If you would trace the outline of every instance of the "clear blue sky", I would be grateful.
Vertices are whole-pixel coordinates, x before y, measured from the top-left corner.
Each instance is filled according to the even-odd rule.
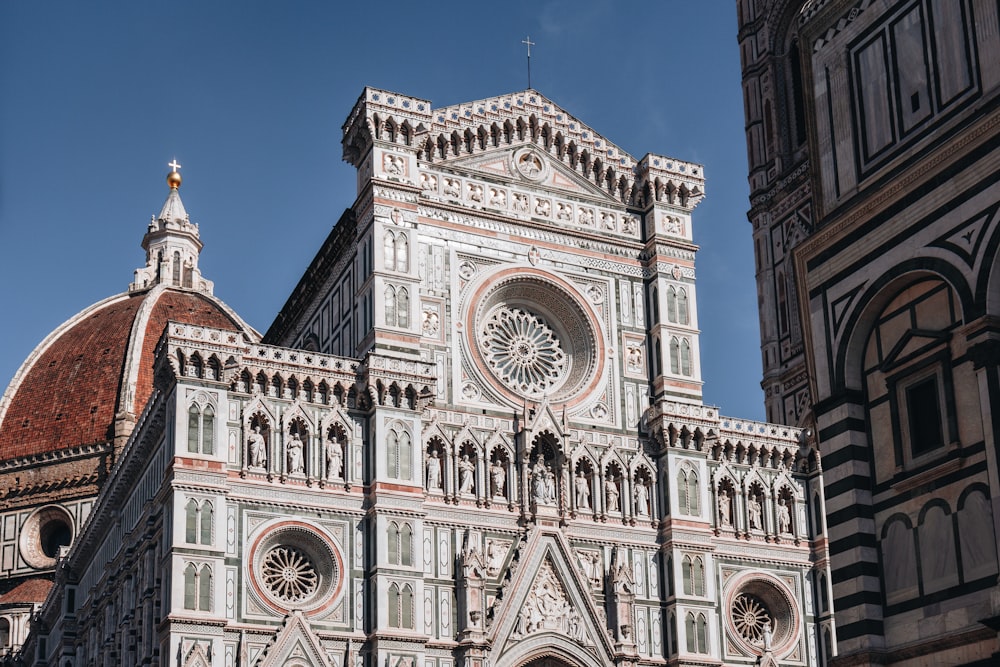
[[[0,2],[0,371],[0,386],[5,386],[32,349],[55,327],[90,304],[127,289],[133,270],[145,262],[140,242],[150,216],[158,212],[166,194],[166,163],[175,157],[183,166],[182,198],[205,243],[200,266],[220,297],[258,329],[265,331],[329,231],[355,195],[354,169],[341,161],[341,125],[365,85],[428,99],[436,108],[526,88],[524,37],[532,36],[532,86],[635,157],[651,152],[705,164],[707,197],[694,213],[705,400],[732,416],[763,419],[758,324],[747,194],[745,142],[733,0],[439,2],[325,2],[302,0],[294,2]]]

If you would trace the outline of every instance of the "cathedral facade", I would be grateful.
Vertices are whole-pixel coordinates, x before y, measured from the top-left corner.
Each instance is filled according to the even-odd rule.
[[[438,109],[423,99],[367,88],[344,123],[344,158],[358,169],[358,198],[338,221],[264,337],[237,321],[169,319],[149,338],[148,399],[137,408],[121,450],[55,572],[55,583],[21,654],[30,665],[93,665],[431,667],[663,665],[819,665],[834,651],[822,471],[808,433],[796,427],[729,418],[702,402],[692,212],[705,193],[702,166],[651,154],[637,160],[534,90]],[[202,294],[210,287],[196,272],[200,243],[181,210],[176,170],[165,210],[146,233],[147,266],[137,272],[130,293]]]
[[[768,419],[815,430],[823,464],[839,664],[995,664],[1000,655],[997,522],[1000,475],[998,464],[1000,316],[1000,187],[996,184],[1000,157],[1000,7],[989,1],[741,0],[737,3],[750,171],[751,209],[761,316],[762,350]]]

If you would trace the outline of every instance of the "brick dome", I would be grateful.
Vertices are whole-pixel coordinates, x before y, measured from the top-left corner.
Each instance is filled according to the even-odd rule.
[[[152,391],[154,349],[168,321],[239,331],[255,342],[260,336],[221,301],[210,294],[161,285],[148,290],[121,294],[92,305],[63,324],[38,345],[18,371],[0,402],[0,460],[44,455],[71,447],[113,441],[116,414],[139,415]]]

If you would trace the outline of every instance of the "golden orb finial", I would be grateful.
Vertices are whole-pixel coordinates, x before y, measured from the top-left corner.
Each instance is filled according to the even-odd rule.
[[[173,169],[167,176],[167,184],[172,189],[178,189],[182,182],[182,179],[178,169],[182,167],[177,162],[175,158],[171,163],[167,164]]]

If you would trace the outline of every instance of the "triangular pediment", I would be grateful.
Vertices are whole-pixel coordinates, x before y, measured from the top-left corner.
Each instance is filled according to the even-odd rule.
[[[288,664],[305,667],[331,667],[324,653],[319,640],[312,631],[301,611],[295,611],[287,617],[283,626],[278,632],[257,664],[263,667],[275,667]]]
[[[488,631],[494,654],[504,663],[516,664],[531,656],[543,646],[569,655],[587,656],[586,662],[595,665],[612,664],[613,651],[603,610],[598,607],[591,592],[591,584],[575,562],[577,558],[558,531],[538,529],[529,536],[513,578],[508,581],[491,611],[493,622]]]
[[[495,183],[511,189],[506,192],[506,196],[513,205],[513,192],[520,188],[548,192],[557,197],[561,196],[584,197],[601,204],[622,206],[621,195],[615,190],[609,191],[606,183],[598,184],[576,172],[568,165],[530,141],[473,155],[466,155],[435,161],[434,168],[460,176],[482,180],[486,183]],[[483,192],[483,205],[489,207],[491,203],[496,207],[501,202],[495,198],[503,196],[488,189],[488,184]],[[552,215],[557,215],[558,211],[551,211]]]

